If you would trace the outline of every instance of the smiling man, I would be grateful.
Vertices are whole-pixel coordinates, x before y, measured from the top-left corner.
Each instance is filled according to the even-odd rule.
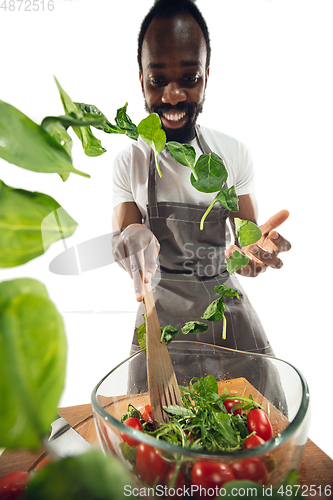
[[[226,269],[226,259],[236,248],[233,239],[233,218],[237,217],[256,222],[257,212],[254,190],[252,163],[247,151],[242,143],[222,133],[198,126],[197,119],[202,110],[209,74],[211,48],[207,26],[195,4],[189,0],[158,0],[143,21],[138,40],[139,77],[147,111],[159,115],[168,140],[192,144],[198,157],[203,153],[215,152],[223,158],[228,172],[227,188],[234,185],[238,196],[239,212],[231,214],[217,203],[210,212],[201,231],[198,223],[215,195],[199,192],[191,186],[189,169],[173,160],[167,148],[160,153],[159,162],[163,178],[156,175],[154,156],[150,147],[140,140],[118,156],[115,161],[113,194],[115,230],[120,232],[115,244],[115,255],[133,278],[137,299],[141,303],[143,296],[143,280],[153,281],[155,300],[161,326],[171,324],[177,328],[192,320],[201,321],[201,316],[209,304],[219,297],[213,287],[224,284],[240,291],[240,300],[226,297],[227,340],[222,340],[222,322],[208,322],[208,331],[188,336],[184,340],[194,340],[257,353],[274,354],[259,320],[244,291],[234,275],[230,276]],[[278,253],[290,249],[290,243],[274,230],[289,216],[284,209],[261,226],[263,236],[257,244],[241,249],[249,258],[249,264],[239,273],[254,277],[269,267],[277,269],[283,266]],[[142,323],[143,306],[139,305],[136,328]],[[138,349],[138,341],[134,334],[132,352]]]

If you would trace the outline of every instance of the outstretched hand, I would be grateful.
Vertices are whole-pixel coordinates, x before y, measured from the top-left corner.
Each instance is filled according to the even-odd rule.
[[[268,267],[275,269],[281,268],[283,264],[282,260],[278,256],[279,253],[290,250],[291,246],[290,242],[281,236],[275,229],[281,225],[289,217],[289,213],[287,210],[283,210],[272,216],[265,224],[259,226],[262,232],[262,236],[259,241],[254,244],[241,248],[241,252],[248,257],[249,263],[236,273],[244,276],[255,277],[261,273],[266,271]],[[232,245],[224,252],[227,259],[231,256],[234,251],[239,249],[236,245]]]

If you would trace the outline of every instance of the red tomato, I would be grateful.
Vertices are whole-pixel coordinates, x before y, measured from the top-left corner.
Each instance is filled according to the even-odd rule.
[[[151,405],[149,404],[145,406],[143,411],[141,415],[142,415],[142,419],[152,424],[154,423],[152,414]]]
[[[28,472],[20,472],[14,472],[7,475],[0,479],[0,496],[1,500],[10,500],[19,499],[23,498],[27,485],[30,475]]]
[[[232,413],[235,415],[239,414],[240,415],[242,411],[241,408],[237,409],[236,410],[232,412],[232,407],[237,404],[241,403],[241,401],[237,400],[225,400],[223,403],[228,413]]]
[[[265,441],[270,440],[273,436],[273,431],[272,426],[265,412],[261,409],[255,408],[250,411],[247,416],[247,423],[248,429],[250,433],[254,432]]]
[[[268,478],[268,473],[266,468],[263,462],[259,458],[255,457],[254,458],[248,459],[243,460],[236,463],[232,464],[232,470],[237,480],[238,479],[244,479],[253,481],[263,485],[267,482]]]
[[[202,499],[214,498],[219,495],[219,490],[225,482],[234,480],[235,476],[230,466],[229,465],[217,462],[212,462],[204,461],[202,462],[196,462],[193,466],[191,475],[192,489],[195,497]]]
[[[123,422],[123,423],[128,426],[139,431],[142,431],[142,425],[139,419],[138,419],[134,417],[130,417]],[[136,446],[140,443],[139,442],[125,433],[120,431],[120,435],[123,441],[127,443],[130,446]]]
[[[171,498],[182,499],[183,497],[187,487],[190,487],[190,483],[185,478],[183,471],[179,471],[175,483],[174,481],[174,486],[171,485],[171,479],[174,479],[173,478],[175,467],[173,463],[168,469],[165,478],[164,482],[165,486],[169,489],[174,488],[175,491]]]
[[[147,482],[148,484],[153,485],[157,478],[157,484],[162,484],[167,468],[168,462],[164,460],[156,449],[144,443],[140,443],[138,446],[136,458],[136,465],[139,473],[143,480]]]
[[[248,449],[253,448],[257,446],[259,446],[265,443],[265,440],[260,437],[259,435],[255,434],[254,434],[246,438],[246,439],[243,446],[244,449]]]
[[[52,462],[52,458],[50,456],[46,456],[36,465],[35,470],[37,472],[44,467],[49,463]]]

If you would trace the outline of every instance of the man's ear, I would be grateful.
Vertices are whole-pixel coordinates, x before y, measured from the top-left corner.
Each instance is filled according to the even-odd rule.
[[[205,90],[206,90],[207,83],[209,78],[210,67],[209,66],[206,70],[206,75]]]
[[[141,71],[139,69],[139,80],[140,82],[143,95],[144,95],[144,91],[143,80],[143,75]]]

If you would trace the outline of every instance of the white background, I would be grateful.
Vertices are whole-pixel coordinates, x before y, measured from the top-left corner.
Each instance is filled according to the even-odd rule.
[[[292,250],[283,256],[284,266],[280,271],[271,270],[256,279],[242,279],[243,283],[266,329],[277,356],[296,366],[308,380],[312,401],[312,422],[309,437],[333,458],[331,430],[332,398],[331,372],[332,362],[332,273],[330,208],[332,193],[332,145],[333,87],[332,58],[333,37],[331,24],[333,7],[330,0],[197,0],[207,21],[212,38],[212,61],[205,106],[199,122],[236,137],[247,145],[254,159],[260,224],[283,207],[290,211],[290,217],[280,232],[292,242]],[[38,123],[47,115],[63,114],[59,95],[53,79],[54,74],[73,100],[95,104],[112,122],[117,108],[129,102],[128,113],[136,124],[145,116],[136,63],[136,41],[141,21],[153,0],[94,1],[56,0],[54,11],[47,11],[47,1],[42,12],[42,0],[38,12],[22,12],[28,2],[23,2],[20,13],[16,2],[14,11],[0,9],[0,99],[12,104]],[[91,390],[101,377],[128,355],[136,307],[131,281],[124,272],[113,265],[76,276],[57,276],[48,271],[51,260],[65,248],[59,241],[42,256],[18,268],[0,270],[1,280],[24,276],[34,277],[46,284],[50,295],[63,315],[69,344],[66,388],[60,404],[65,406],[89,402]],[[75,135],[73,153],[75,167],[91,174],[90,180],[72,174],[65,184],[57,174],[38,174],[24,170],[0,160],[0,177],[7,185],[48,193],[80,224],[74,236],[67,241],[68,248],[111,231],[111,185],[113,156],[130,142],[128,138],[97,133],[108,153],[98,158],[86,158]]]

